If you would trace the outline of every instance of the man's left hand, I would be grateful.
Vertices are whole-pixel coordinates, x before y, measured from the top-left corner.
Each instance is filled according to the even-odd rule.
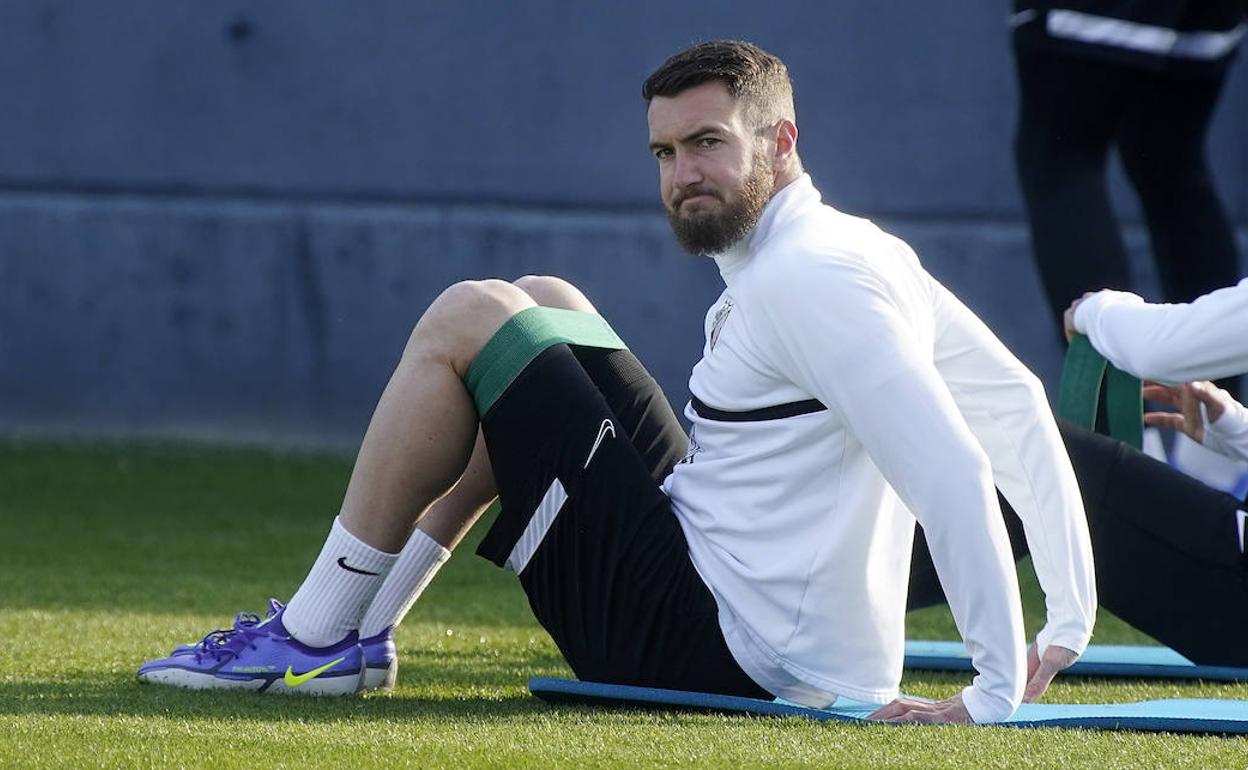
[[[898,698],[869,715],[868,720],[919,723],[946,723],[969,724],[973,721],[963,702],[961,692],[945,700],[932,702],[905,698]]]

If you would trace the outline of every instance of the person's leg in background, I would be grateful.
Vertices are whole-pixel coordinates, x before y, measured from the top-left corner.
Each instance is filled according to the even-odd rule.
[[[1035,260],[1060,335],[1062,312],[1084,292],[1104,288],[1129,289],[1130,275],[1127,254],[1105,181],[1109,150],[1117,131],[1120,112],[1134,73],[1121,66],[1015,46],[1019,93],[1019,109],[1015,151],[1018,176],[1026,205]]]
[[[1245,554],[1245,503],[1225,493],[1219,492],[1120,442],[1059,420],[1059,426],[1078,479],[1091,533],[1100,605],[1125,621],[1201,665],[1248,666],[1248,647],[1241,643],[1248,631],[1248,558]],[[939,604],[945,599],[923,541],[916,535],[909,610]],[[1003,511],[1017,557],[1026,552],[1018,518],[1003,499]]]
[[[1185,69],[1172,69],[1152,75],[1152,86],[1141,93],[1128,105],[1118,140],[1121,159],[1143,206],[1165,302],[1183,303],[1220,288],[1236,284],[1241,276],[1234,230],[1215,185],[1206,155],[1206,138],[1225,78],[1225,70],[1193,73]],[[1233,393],[1239,392],[1240,378],[1229,378],[1217,384]]]
[[[1235,284],[1239,279],[1239,263],[1233,228],[1215,186],[1206,156],[1207,130],[1218,101],[1224,78],[1218,75],[1194,76],[1172,70],[1151,75],[1152,86],[1138,94],[1127,107],[1118,140],[1120,155],[1128,175],[1139,196],[1145,214],[1165,302],[1189,302],[1203,294]]]
[[[1101,605],[1133,626],[1200,664],[1248,666],[1248,647],[1241,643],[1248,631],[1248,557],[1245,553],[1243,501],[1213,489],[1117,441],[1064,423],[1061,429],[1084,495],[1096,564]]]

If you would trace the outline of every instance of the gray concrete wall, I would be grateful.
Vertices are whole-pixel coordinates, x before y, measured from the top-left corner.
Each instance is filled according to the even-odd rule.
[[[804,160],[832,203],[888,223],[1028,361],[1051,377],[1057,354],[1030,260],[1009,153],[1015,98],[1002,1],[937,4],[891,1],[669,4],[338,2],[323,0],[244,2],[34,0],[0,5],[0,91],[7,99],[0,125],[0,431],[154,434],[353,445],[419,311],[445,284],[466,277],[555,271],[581,283],[679,402],[698,350],[701,314],[720,289],[715,270],[676,251],[655,202],[655,171],[646,151],[640,82],[666,55],[693,40],[722,36],[748,37],[784,56],[795,76]],[[1248,76],[1240,66],[1228,84],[1210,144],[1220,186],[1241,227],[1248,225]],[[1114,184],[1128,222],[1135,219],[1134,203],[1117,173]]]

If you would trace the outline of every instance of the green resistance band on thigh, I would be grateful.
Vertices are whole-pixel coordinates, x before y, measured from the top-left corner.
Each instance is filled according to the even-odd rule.
[[[1105,390],[1106,416],[1110,435],[1138,449],[1142,448],[1143,422],[1143,409],[1140,379],[1111,366],[1092,346],[1085,335],[1076,335],[1071,341],[1064,363],[1060,386],[1058,412],[1062,417],[1090,430],[1095,430],[1096,421],[1102,386]]]
[[[555,308],[533,307],[516,314],[502,326],[476,356],[465,377],[465,382],[474,399],[479,415],[483,417],[519,374],[545,349],[560,343],[617,350],[627,347],[602,317],[596,314]]]

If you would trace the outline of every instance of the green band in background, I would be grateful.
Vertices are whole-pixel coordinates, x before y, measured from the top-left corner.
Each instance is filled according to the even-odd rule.
[[[1138,449],[1142,449],[1143,429],[1143,412],[1142,383],[1138,378],[1114,367],[1109,365],[1106,377],[1107,399],[1107,418],[1111,435]]]
[[[1091,346],[1086,336],[1076,335],[1071,341],[1067,352],[1062,371],[1059,394],[1058,413],[1066,419],[1090,430],[1094,431],[1101,387],[1108,362]]]
[[[1107,424],[1112,436],[1139,449],[1142,445],[1143,423],[1141,380],[1110,365],[1092,346],[1085,335],[1075,335],[1068,350],[1063,368],[1059,396],[1058,413],[1063,417],[1090,430],[1095,430],[1101,390],[1104,383]]]
[[[625,345],[602,317],[596,314],[556,308],[534,307],[520,312],[507,321],[482,349],[469,367],[465,382],[475,401],[479,415],[483,416],[528,364],[547,348],[560,343],[610,349],[626,349]]]

